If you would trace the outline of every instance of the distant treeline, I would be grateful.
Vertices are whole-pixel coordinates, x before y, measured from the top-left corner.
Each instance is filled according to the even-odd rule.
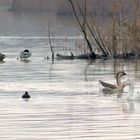
[[[58,14],[72,14],[73,12],[70,5],[68,0],[9,0],[11,3],[11,10],[20,11],[39,11],[54,12]],[[112,11],[112,8],[113,4],[117,2],[117,1],[121,1],[122,5],[122,14],[124,13],[126,14],[131,12],[132,4],[135,1],[131,0],[87,0],[88,13],[90,14],[91,13],[94,15],[104,16],[107,15],[111,15]],[[81,0],[79,0],[77,1],[81,4],[79,5],[84,5],[83,2],[85,1]],[[3,0],[0,0],[1,1]]]

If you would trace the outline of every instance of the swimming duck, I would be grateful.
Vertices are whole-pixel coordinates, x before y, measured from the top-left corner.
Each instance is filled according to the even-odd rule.
[[[26,49],[20,52],[20,57],[21,59],[25,59],[29,58],[32,54],[30,50]]]
[[[26,90],[25,94],[22,95],[22,98],[28,99],[26,98],[31,98],[27,91]]]
[[[127,79],[127,81],[125,81],[125,85],[126,83],[129,87],[128,95],[127,96],[127,100],[134,101],[140,101],[140,91],[134,91],[134,84],[132,80],[131,79]]]

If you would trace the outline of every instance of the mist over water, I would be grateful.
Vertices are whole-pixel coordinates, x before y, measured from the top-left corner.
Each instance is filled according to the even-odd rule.
[[[55,37],[53,44],[60,46],[55,48],[55,53],[69,54],[71,49],[75,55],[78,53],[76,47],[75,39],[81,36],[79,29],[72,18],[64,17],[56,17],[55,15],[50,17],[45,14],[36,13],[32,14],[22,13],[0,12],[1,21],[0,24],[0,52],[8,55],[4,62],[0,63],[0,126],[0,139],[5,140],[63,140],[119,140],[140,139],[139,128],[140,130],[140,103],[132,101],[132,102],[125,100],[128,93],[128,88],[126,87],[122,98],[117,99],[116,95],[105,96],[99,92],[99,88],[98,81],[101,80],[107,81],[111,83],[115,83],[114,73],[122,68],[128,74],[123,80],[126,78],[132,78],[135,83],[135,89],[140,89],[139,72],[139,68],[140,64],[139,60],[123,61],[119,60],[119,61],[110,60],[106,61],[102,60],[97,60],[91,63],[89,60],[57,60],[53,61],[44,59],[47,56],[51,57],[51,53],[48,41],[48,22],[51,21],[52,25],[51,31],[53,37]],[[19,52],[26,48],[30,49],[32,52],[32,56],[29,61],[26,62],[18,60]],[[21,97],[27,90],[31,96],[31,100],[27,101],[22,100]]]

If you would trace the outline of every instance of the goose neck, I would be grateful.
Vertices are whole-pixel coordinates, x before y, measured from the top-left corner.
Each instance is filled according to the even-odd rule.
[[[122,85],[121,81],[121,77],[118,73],[116,76],[116,81],[118,86],[121,87]]]

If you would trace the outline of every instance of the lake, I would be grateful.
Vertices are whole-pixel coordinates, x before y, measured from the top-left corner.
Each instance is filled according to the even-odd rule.
[[[48,15],[36,13],[20,13],[0,12],[1,19],[0,26],[0,51],[7,56],[4,61],[0,63],[0,114],[0,139],[5,140],[85,140],[125,140],[140,139],[139,128],[140,130],[140,102],[129,101],[125,100],[128,93],[128,87],[125,88],[122,98],[117,98],[116,94],[105,96],[99,92],[99,86],[98,81],[101,80],[107,81],[111,83],[115,83],[115,78],[114,74],[119,70],[123,70],[128,74],[122,79],[132,78],[134,81],[136,89],[140,89],[140,60],[134,60],[128,61],[120,60],[116,61],[112,60],[98,60],[91,62],[88,60],[59,60],[55,59],[54,62],[51,61],[51,53],[48,41],[48,30],[47,32],[48,23],[51,19],[52,24],[51,31],[55,54],[57,53],[70,54],[71,49],[75,55],[78,53],[75,40],[81,42],[82,38],[79,30],[74,22],[73,18],[58,17],[54,15],[48,18]],[[18,59],[20,51],[26,48],[30,49],[32,51],[32,55],[29,61],[21,61]],[[28,91],[31,96],[31,99],[27,101],[21,98],[25,91]],[[48,56],[50,59],[44,59]]]

